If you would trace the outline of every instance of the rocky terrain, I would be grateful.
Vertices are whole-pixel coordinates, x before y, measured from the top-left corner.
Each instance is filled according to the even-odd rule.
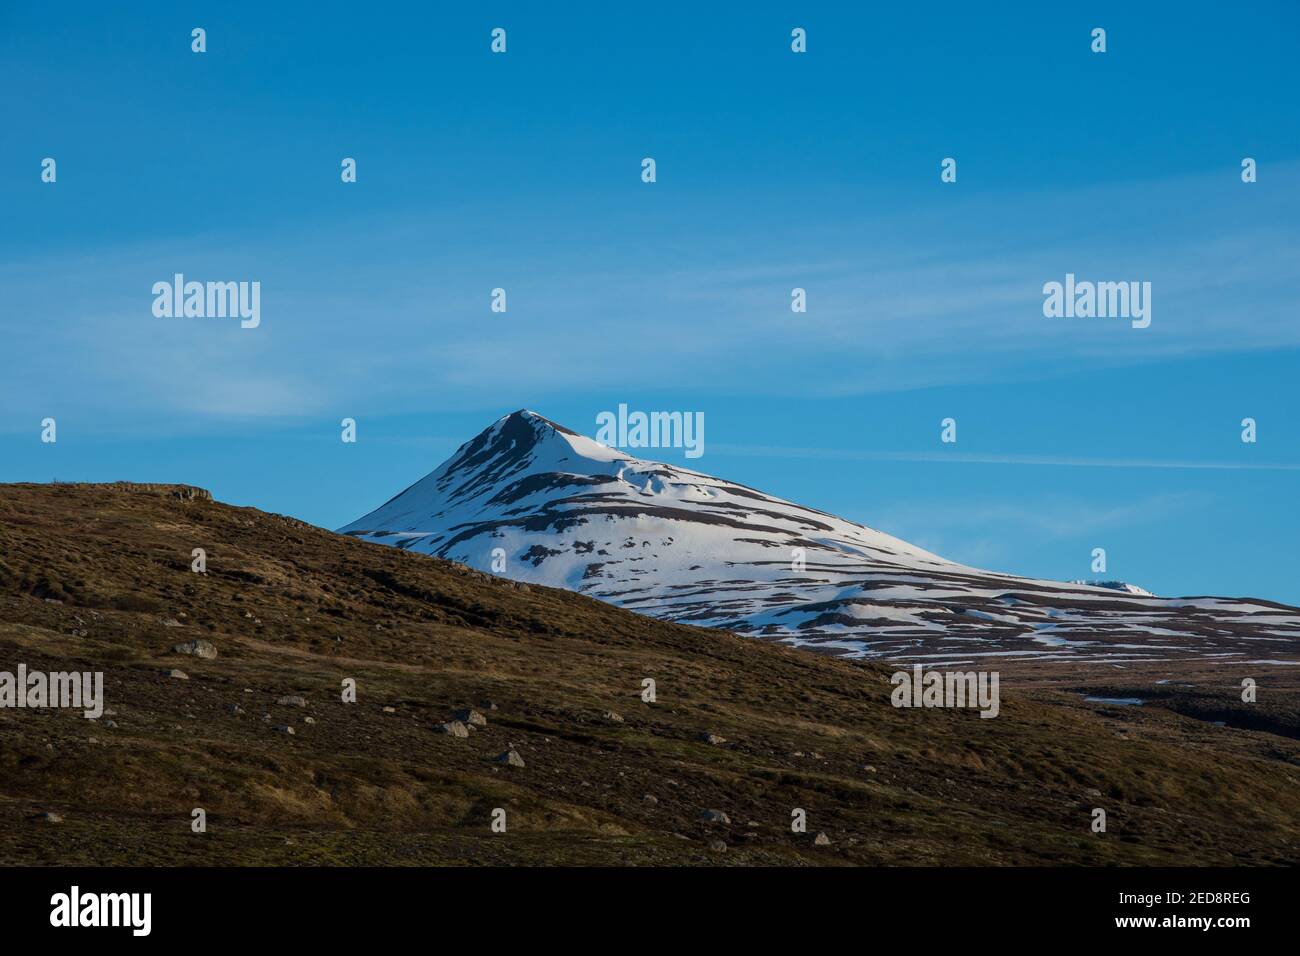
[[[451,562],[324,531],[296,520],[218,503],[196,489],[161,485],[0,485],[0,670],[103,671],[106,709],[97,721],[66,709],[0,709],[0,862],[7,864],[439,864],[762,865],[1283,864],[1300,858],[1300,758],[1292,668],[1252,665],[1260,703],[1240,702],[1241,668],[1187,663],[1186,689],[1107,662],[1090,668],[1037,659],[1004,674],[999,716],[982,720],[974,710],[894,708],[888,667],[642,616],[570,591],[517,583]],[[1085,696],[1125,696],[1137,680],[1147,701],[1137,706],[1090,702]],[[1090,830],[1094,807],[1107,810],[1107,833]],[[794,810],[806,813],[806,833],[790,829]],[[205,811],[207,832],[193,832],[194,810]],[[655,701],[642,699],[646,680],[654,681]],[[201,547],[207,571],[191,570]]]

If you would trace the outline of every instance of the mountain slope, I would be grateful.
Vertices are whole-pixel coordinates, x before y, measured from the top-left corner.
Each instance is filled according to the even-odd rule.
[[[632,457],[568,430],[530,411],[519,411],[497,421],[415,485],[339,531],[371,541],[448,558],[486,571],[494,568],[517,580],[567,588],[658,618],[720,628],[863,657],[942,663],[993,657],[1049,660],[1147,661],[1216,654],[1231,662],[1300,658],[1300,610],[1268,601],[1215,598],[1159,598],[1123,583],[1050,582],[988,572],[954,563],[878,531],[695,471]]]
[[[1300,743],[1292,736],[1215,726],[1158,708],[1096,709],[1072,693],[1003,691],[999,717],[981,720],[972,710],[892,708],[887,669],[640,616],[566,591],[518,585],[447,562],[369,545],[288,518],[214,502],[195,489],[170,486],[0,485],[0,669],[102,670],[107,708],[98,722],[64,710],[0,709],[0,864],[215,864],[1177,864],[1294,863],[1300,856]],[[463,739],[437,732],[456,708],[478,706],[487,724]],[[212,660],[177,654],[175,644],[209,640],[219,653]],[[1246,715],[1229,682],[1211,688],[1224,705]],[[1108,833],[1091,833],[1092,807],[1108,811]],[[807,811],[808,834],[791,833],[791,810]],[[193,808],[207,810],[207,834],[191,831]],[[190,571],[195,547],[207,551],[207,573]],[[523,767],[495,762],[509,746],[523,756]],[[356,680],[357,703],[342,702],[341,681]],[[1261,702],[1281,699],[1277,678],[1267,680]],[[505,834],[489,826],[496,807],[508,814]],[[641,699],[646,677],[658,685],[654,704]],[[700,819],[710,809],[731,821]]]

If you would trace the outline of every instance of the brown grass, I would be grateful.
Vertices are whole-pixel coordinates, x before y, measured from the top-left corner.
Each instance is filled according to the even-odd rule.
[[[453,564],[345,538],[286,518],[187,496],[172,486],[0,485],[0,669],[103,670],[109,714],[97,723],[65,711],[0,710],[0,863],[319,864],[1259,864],[1296,862],[1300,828],[1300,745],[1284,734],[1245,729],[1224,732],[1169,709],[1098,710],[1055,688],[1004,688],[1001,717],[983,721],[972,712],[894,709],[886,669],[641,617],[567,592],[521,587]],[[489,726],[465,740],[434,733],[454,708],[490,701]],[[200,637],[216,643],[221,656],[209,662],[171,653],[172,644]],[[513,743],[528,766],[503,768],[491,760]],[[698,814],[709,807],[728,813],[731,825],[702,824]],[[808,811],[809,835],[789,832],[794,807]],[[1108,810],[1108,833],[1089,832],[1093,806]],[[188,570],[194,547],[207,549],[208,574]],[[640,702],[642,678],[657,680],[658,702]],[[206,835],[189,830],[195,806],[209,814]],[[357,680],[359,702],[341,702],[340,681]],[[508,833],[491,833],[491,812],[506,809]],[[285,693],[306,696],[306,710],[276,704]],[[64,816],[61,824],[28,819],[45,809]],[[696,739],[703,730],[728,738],[720,747]],[[816,831],[826,831],[833,845],[813,847]],[[164,676],[174,666],[190,674],[188,682]],[[724,855],[708,849],[716,837],[730,846]]]

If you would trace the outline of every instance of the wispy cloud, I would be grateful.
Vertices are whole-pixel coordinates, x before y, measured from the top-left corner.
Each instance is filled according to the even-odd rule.
[[[1031,502],[981,499],[949,503],[938,501],[890,506],[881,511],[878,520],[891,525],[914,527],[923,525],[946,531],[968,531],[995,527],[1005,536],[1019,536],[1024,532],[1041,539],[1056,539],[1159,522],[1205,502],[1205,495],[1193,492],[1158,494],[1120,503],[1102,503],[1066,496],[1036,496]]]
[[[946,463],[1022,466],[1201,470],[1300,471],[1300,463],[1247,461],[1087,457],[1022,454],[989,454],[958,452],[918,452],[861,450],[780,446],[740,445],[712,443],[709,450],[714,454],[769,458]]]
[[[1300,345],[1292,285],[1300,264],[1300,198],[1275,189],[1266,213],[1243,218],[1224,190],[1221,174],[1039,194],[1002,195],[932,204],[905,217],[801,225],[766,221],[760,210],[685,236],[661,224],[630,242],[615,229],[542,216],[521,219],[504,237],[484,238],[474,209],[429,210],[407,218],[349,222],[344,244],[333,233],[283,232],[251,239],[214,235],[108,249],[75,259],[35,259],[2,267],[8,300],[4,331],[28,358],[0,382],[0,411],[24,414],[53,405],[195,416],[285,418],[319,414],[341,405],[360,413],[413,412],[487,401],[509,389],[535,403],[584,390],[670,388],[768,396],[786,393],[794,376],[805,396],[836,396],[975,382],[1039,378],[1068,359],[1072,371],[1191,355]],[[195,278],[261,280],[264,324],[257,330],[230,329],[210,320],[163,320],[151,316],[149,286],[179,270]],[[1154,322],[1148,331],[1122,323],[1047,320],[1041,314],[1041,285],[1065,274],[1154,282]],[[936,460],[1110,467],[1291,468],[1287,465],[948,455]],[[1109,233],[1094,221],[1098,209],[1158,208],[1160,216]],[[792,314],[788,295],[795,285],[808,289],[809,312]],[[489,291],[507,288],[509,313],[489,313]],[[1273,167],[1273,177],[1300,176],[1300,163]]]
[[[1095,538],[1106,534],[1161,524],[1206,504],[1207,496],[1197,492],[1155,494],[1119,503],[1100,502],[1062,495],[1038,495],[1029,500],[1008,501],[979,498],[957,502],[932,501],[892,504],[879,511],[870,524],[952,559],[979,567],[1003,567],[1015,573],[1032,573],[1033,569],[1021,566],[1025,547],[1039,547],[1084,536]]]

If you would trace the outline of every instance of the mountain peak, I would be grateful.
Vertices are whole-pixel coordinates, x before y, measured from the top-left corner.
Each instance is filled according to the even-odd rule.
[[[520,422],[527,423],[538,429],[547,429],[566,434],[578,434],[530,409],[522,408],[500,418],[496,424],[512,422]]]
[[[1086,657],[1114,662],[1154,660],[1197,654],[1252,654],[1255,640],[1300,642],[1300,611],[1256,601],[1215,598],[1163,599],[1115,582],[1064,583],[1011,576],[960,565],[874,529],[697,471],[638,458],[585,437],[524,408],[498,419],[436,469],[391,501],[340,530],[367,540],[439,556],[530,583],[563,587],[656,617],[755,635],[840,654],[929,662],[1011,656],[1034,660]]]
[[[529,409],[522,408],[500,418],[458,449],[446,462],[371,513],[342,528],[341,532],[360,535],[401,525],[403,531],[427,531],[431,527],[442,527],[453,515],[474,518],[480,511],[517,495],[517,487],[532,475],[559,473],[581,476],[606,468],[611,461],[632,460],[622,453],[593,441]]]
[[[532,410],[522,408],[499,419],[469,442],[462,446],[447,464],[456,468],[477,467],[487,458],[503,456],[512,461],[520,461],[531,452],[549,449],[562,458],[572,454],[604,461],[611,450],[580,434]]]
[[[536,413],[526,409],[520,409],[499,419],[481,433],[479,437],[486,435],[508,436],[511,440],[532,443],[549,437],[551,433],[560,431],[558,426]]]

